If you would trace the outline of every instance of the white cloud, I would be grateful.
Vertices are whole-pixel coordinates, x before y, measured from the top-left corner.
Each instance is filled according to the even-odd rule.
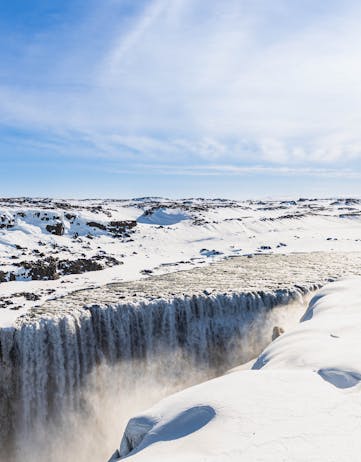
[[[162,162],[170,156],[177,161],[183,158],[187,161],[266,162],[287,165],[347,161],[361,157],[361,111],[361,53],[359,49],[361,10],[355,1],[331,2],[324,9],[307,0],[302,0],[296,5],[292,0],[230,0],[205,2],[201,0],[157,0],[147,2],[135,17],[118,27],[114,1],[103,2],[107,12],[97,21],[97,14],[82,27],[82,40],[75,50],[60,48],[55,69],[51,71],[51,59],[44,43],[42,67],[50,66],[46,76],[46,85],[9,84],[0,88],[0,121],[8,125],[49,131],[76,147],[76,141],[90,143],[89,154],[132,159],[141,157]],[[102,34],[113,9],[114,15],[102,44],[92,56],[93,36],[87,45],[87,32]],[[80,83],[80,85],[60,85],[63,81]]]
[[[296,177],[334,178],[355,180],[356,179],[361,179],[361,172],[349,169],[329,168],[315,168],[311,167],[307,168],[279,166],[260,165],[246,166],[240,166],[220,164],[206,165],[195,165],[189,166],[169,164],[144,164],[135,164],[130,168],[125,168],[114,165],[110,167],[104,167],[105,170],[114,174],[132,173],[133,174],[142,171],[163,175],[198,176],[219,176],[223,177],[228,176],[241,176],[256,175],[273,176]]]

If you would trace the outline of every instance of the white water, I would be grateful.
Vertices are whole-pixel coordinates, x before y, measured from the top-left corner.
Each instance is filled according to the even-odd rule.
[[[186,297],[169,301],[157,301],[144,304],[111,306],[106,308],[94,307],[59,317],[36,320],[23,324],[18,330],[0,330],[1,354],[0,391],[3,398],[0,403],[3,448],[10,440],[15,449],[14,461],[36,462],[74,460],[78,462],[95,462],[106,461],[118,446],[124,426],[129,418],[168,394],[221,373],[226,369],[256,357],[270,341],[274,324],[287,328],[300,317],[305,308],[301,301],[301,291],[271,293],[221,295],[205,297]],[[10,460],[8,451],[1,460]]]

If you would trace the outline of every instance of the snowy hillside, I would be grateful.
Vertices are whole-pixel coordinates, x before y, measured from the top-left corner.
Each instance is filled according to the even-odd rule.
[[[361,363],[359,355],[361,348],[361,279],[355,279],[330,284],[314,297],[300,324],[293,330],[276,339],[259,357],[250,369],[232,372],[224,376],[187,389],[165,399],[143,414],[130,420],[120,446],[112,460],[118,460],[120,455],[133,461],[180,461],[184,462],[215,461],[270,461],[280,460],[295,461],[333,461],[338,462],[358,460],[361,449],[359,436]]]
[[[307,252],[323,250],[361,251],[361,201],[356,199],[317,200],[313,199],[299,199],[295,201],[242,201],[194,199],[172,200],[157,198],[144,198],[129,200],[62,200],[17,198],[19,199],[0,199],[0,319],[3,325],[12,321],[29,307],[39,305],[47,299],[61,296],[78,289],[93,287],[112,282],[135,280],[151,274],[163,274],[172,271],[200,266],[226,257],[247,254]]]

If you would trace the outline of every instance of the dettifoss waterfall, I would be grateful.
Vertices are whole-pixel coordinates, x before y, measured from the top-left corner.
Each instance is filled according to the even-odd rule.
[[[94,305],[56,314],[45,313],[29,315],[18,321],[17,327],[0,330],[0,462],[25,460],[31,462],[74,460],[78,462],[105,462],[120,443],[122,427],[131,416],[169,393],[220,374],[234,366],[252,359],[271,341],[272,327],[278,323],[296,322],[306,307],[301,303],[317,286],[271,292],[186,296],[169,300],[162,299],[107,306]]]

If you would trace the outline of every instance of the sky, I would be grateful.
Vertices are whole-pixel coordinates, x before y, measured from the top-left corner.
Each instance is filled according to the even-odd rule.
[[[318,2],[309,0],[75,0],[1,0],[0,8],[0,196],[110,197],[119,198],[146,196],[185,197],[196,196],[241,198],[313,196],[361,196],[361,3],[353,0]]]

